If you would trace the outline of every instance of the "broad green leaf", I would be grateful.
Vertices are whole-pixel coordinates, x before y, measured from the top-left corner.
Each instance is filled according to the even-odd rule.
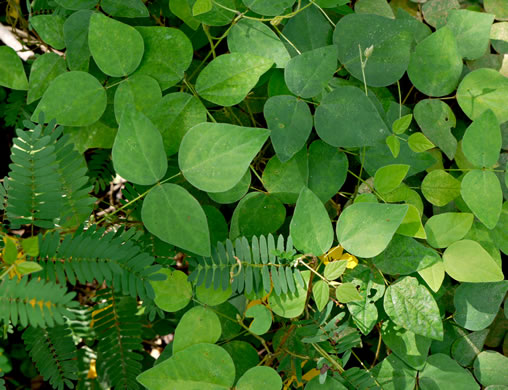
[[[459,52],[464,59],[471,60],[477,59],[483,56],[489,45],[490,32],[494,17],[493,15],[486,13],[469,11],[465,9],[459,10],[450,10],[446,26],[452,31],[456,39]]]
[[[411,369],[394,354],[390,354],[374,368],[372,371],[376,377],[377,382],[381,385],[384,390],[411,390],[415,388],[417,371]]]
[[[393,191],[389,193],[383,194],[383,199],[387,202],[392,203],[403,202],[407,204],[415,207],[420,215],[423,215],[424,207],[422,199],[419,193],[407,186],[407,185],[403,183]]]
[[[394,122],[392,126],[392,131],[396,134],[401,134],[405,132],[409,127],[413,118],[413,114],[408,114],[401,117]]]
[[[116,17],[131,18],[149,17],[149,12],[142,0],[101,0],[101,8],[108,14]]]
[[[312,294],[318,310],[319,312],[323,311],[329,300],[329,292],[330,288],[326,282],[322,280],[319,280],[313,284],[312,289]]]
[[[425,230],[427,234],[427,241],[433,248],[445,248],[453,243],[462,239],[467,234],[471,227],[474,219],[473,215],[469,213],[448,212],[432,216],[432,217],[428,219],[425,225]]]
[[[418,102],[414,109],[414,113],[415,119],[425,135],[431,142],[439,147],[447,156],[451,160],[453,159],[457,148],[457,141],[451,132],[451,128],[456,126],[456,119],[454,114],[450,107],[445,103],[437,99],[426,99]]]
[[[332,44],[332,27],[317,7],[312,6],[305,9],[289,19],[283,30],[283,33],[301,53],[312,50]],[[292,56],[296,56],[298,53],[290,44],[285,45]],[[312,33],[302,33],[302,31],[308,31]]]
[[[325,46],[314,50],[305,52],[291,59],[286,66],[284,75],[286,84],[290,91],[296,95],[305,98],[311,98],[321,93],[332,79],[337,67],[337,51],[335,46]]]
[[[333,40],[338,49],[338,59],[352,75],[359,80],[363,80],[361,60],[365,63],[365,78],[367,85],[374,87],[381,87],[393,84],[401,78],[407,70],[410,58],[410,51],[412,40],[412,34],[402,22],[377,15],[356,13],[342,17],[337,24],[333,36]],[[370,47],[374,48],[366,60],[365,50]]]
[[[377,191],[379,191],[381,194],[390,192],[396,189],[402,182],[406,176],[409,170],[410,166],[403,164],[392,164],[379,168],[376,172],[374,179],[374,185]]]
[[[349,164],[346,154],[320,140],[316,140],[310,144],[308,151],[308,163],[309,167],[308,182],[308,188],[321,199],[324,204],[339,191],[346,180]]]
[[[508,4],[507,4],[502,0],[484,0],[484,5],[486,12],[488,12],[494,14],[498,20],[508,20]]]
[[[127,79],[120,83],[115,92],[114,101],[114,109],[117,122],[120,123],[124,111],[129,105],[145,115],[148,115],[150,108],[158,103],[162,97],[162,92],[156,80],[151,77],[144,75],[136,75]]]
[[[496,316],[508,290],[508,282],[503,281],[488,283],[463,283],[459,285],[454,294],[454,303],[455,309],[454,318],[455,322],[466,329],[473,331],[479,331],[484,329],[491,325]]]
[[[43,269],[41,265],[39,263],[30,261],[24,261],[16,264],[15,268],[17,272],[21,274],[21,276],[27,275],[36,272],[40,271]]]
[[[420,153],[424,152],[429,149],[433,148],[435,146],[423,133],[417,132],[410,135],[408,139],[408,144],[410,149],[416,153]]]
[[[64,133],[69,134],[71,138],[71,141],[79,152],[82,153],[90,148],[98,148],[111,149],[113,145],[117,133],[117,129],[109,126],[101,121],[97,121],[91,125],[84,127],[68,127],[64,128]]]
[[[205,99],[213,103],[224,106],[232,106],[241,102],[254,87],[257,83],[260,77],[272,67],[273,61],[269,59],[255,55],[244,53],[232,53],[221,55],[212,60],[200,73],[197,78],[195,87],[198,94]]]
[[[400,152],[400,142],[398,138],[393,133],[392,135],[388,136],[385,141],[391,152],[394,158],[397,158]]]
[[[285,46],[272,29],[262,22],[248,19],[242,19],[236,23],[228,34],[227,41],[230,52],[250,53],[262,57],[270,59],[275,63],[278,68],[284,68],[291,58]]]
[[[197,97],[181,92],[174,92],[166,95],[147,110],[146,115],[158,129],[161,132],[166,153],[169,156],[177,153],[179,149],[182,138],[192,127],[201,123],[206,122],[206,109]]]
[[[354,323],[364,335],[369,334],[377,322],[378,318],[378,311],[375,303],[384,296],[385,289],[384,280],[379,272],[370,268],[365,265],[359,264],[353,270],[346,272],[343,276],[343,281],[347,283],[351,283],[357,287],[362,299],[361,301],[355,301],[347,304],[348,309],[351,314]]]
[[[316,256],[320,256],[329,250],[333,241],[333,228],[327,212],[321,200],[309,189],[305,187],[300,192],[290,226],[290,233],[294,247],[304,253],[310,253]]]
[[[253,367],[257,366],[260,360],[257,351],[250,343],[243,341],[234,340],[226,343],[221,346],[226,350],[233,360],[235,369],[235,380],[237,380],[246,372]],[[235,322],[239,328],[237,333],[232,335],[232,337],[238,335],[243,328]],[[227,339],[224,335],[224,324],[223,326],[223,334],[222,338]]]
[[[47,88],[54,79],[61,74],[66,72],[66,64],[64,59],[55,53],[46,53],[36,59],[32,65],[30,73],[28,88],[27,103],[30,104],[42,97]]]
[[[119,127],[112,151],[112,158],[114,167],[116,172],[125,179],[136,184],[146,185],[150,185],[155,183],[165,175],[168,166],[167,159],[163,146],[162,138],[159,132],[145,115],[137,111],[131,104],[124,109],[121,119]]]
[[[391,284],[386,290],[384,298],[384,308],[387,314],[394,323],[418,335],[437,340],[443,340],[443,325],[438,306],[432,295],[424,285],[419,284],[418,280],[414,277],[407,276]]]
[[[231,11],[236,9],[237,5],[235,0],[212,0],[212,8],[210,11],[196,15],[195,14],[195,19],[201,22],[205,25],[212,26],[222,26],[230,24],[234,17],[237,16],[237,12]]]
[[[193,16],[195,16],[211,11],[213,7],[212,0],[196,0],[192,8],[192,12]]]
[[[192,285],[187,280],[187,275],[181,271],[164,268],[157,272],[166,275],[166,280],[158,281],[150,281],[155,293],[155,297],[154,302],[158,307],[167,312],[175,312],[185,308],[192,298]]]
[[[335,291],[335,295],[338,301],[342,303],[348,303],[362,300],[362,296],[359,293],[356,287],[353,283],[342,283],[337,287]]]
[[[98,1],[99,0],[55,0],[57,4],[61,5],[64,9],[74,10],[89,9],[93,8],[97,5]]]
[[[373,14],[382,16],[393,19],[395,18],[392,9],[386,0],[360,0],[355,3],[355,8],[354,6],[355,13],[360,14]]]
[[[437,292],[440,288],[443,282],[445,275],[444,262],[440,261],[427,268],[418,271],[419,274],[426,283],[431,289],[432,291]]]
[[[21,59],[11,47],[7,46],[0,46],[0,85],[11,89],[22,90],[28,90],[29,86],[28,82]]]
[[[201,24],[197,19],[193,17],[191,5],[187,0],[171,0],[169,3],[169,8],[171,12],[177,17],[181,19],[185,24],[193,30],[197,30]]]
[[[141,214],[143,223],[149,232],[166,242],[197,254],[204,256],[210,256],[210,238],[206,216],[198,201],[191,196],[184,188],[174,184],[165,184],[154,187],[148,194],[143,203]]]
[[[233,203],[239,200],[247,193],[251,183],[251,174],[249,168],[240,181],[232,188],[224,192],[214,193],[208,193],[208,196],[214,201],[221,204],[228,204]]]
[[[262,147],[269,135],[269,131],[265,129],[242,127],[229,124],[209,123],[202,123],[195,126],[186,133],[181,142],[178,158],[180,169],[187,180],[194,186],[203,191],[212,192],[224,192],[235,186],[245,174],[252,160]]]
[[[337,279],[343,274],[346,269],[348,264],[348,260],[337,260],[329,263],[325,265],[324,274],[325,278],[329,280],[333,280]]]
[[[439,28],[445,24],[447,20],[449,13],[455,9],[458,9],[460,6],[458,0],[430,0],[422,6],[423,15],[427,23],[433,27]]]
[[[23,239],[21,242],[21,245],[24,252],[26,254],[30,256],[34,257],[39,255],[39,239],[37,236],[34,236]]]
[[[325,96],[316,110],[315,115],[315,128],[320,138],[327,143],[336,147],[355,147],[381,145],[385,148],[385,139],[390,133],[386,125],[380,116],[378,111],[370,99],[365,94],[362,90],[356,87],[346,86],[337,88]]]
[[[66,20],[63,27],[63,35],[66,47],[66,54],[65,56],[67,64],[70,70],[75,70],[88,71],[89,65],[89,60],[91,55],[88,44],[88,35],[90,18],[93,14],[93,11],[84,9],[76,12],[69,16]]]
[[[356,203],[346,208],[341,214],[338,221],[336,230],[339,243],[349,252],[354,255],[359,257],[370,258],[378,255],[387,247],[397,229],[403,220],[408,210],[408,205],[383,204],[371,203]]]
[[[493,229],[499,220],[501,214],[503,203],[503,196],[500,183],[496,175],[492,171],[473,170],[466,173],[461,184],[461,195],[467,205],[478,219],[489,229]]]
[[[243,197],[235,209],[231,218],[230,233],[230,239],[234,239],[240,236],[252,237],[253,236],[266,235],[270,233],[274,233],[283,225],[286,215],[286,210],[283,204],[275,197],[268,194],[257,192],[252,192]]]
[[[292,96],[284,95],[280,95],[269,98],[266,102],[263,109],[264,116],[266,120],[268,129],[271,130],[270,136],[273,147],[280,161],[285,162],[287,161],[303,148],[312,130],[313,124],[313,120],[311,112],[307,103]]]
[[[482,351],[477,357],[474,363],[474,373],[479,382],[484,386],[499,385],[506,385],[508,382],[508,357],[504,356],[496,351]]]
[[[143,38],[135,28],[99,13],[94,13],[90,19],[88,35],[88,43],[91,54],[100,70],[104,73],[110,76],[119,77],[128,75],[134,71],[139,65],[143,56],[144,48]]]
[[[170,358],[139,375],[136,380],[149,390],[165,390],[172,388],[182,390],[230,390],[234,383],[235,375],[235,369],[233,361],[228,353],[222,348],[213,344],[202,343],[191,346],[182,351],[175,354]]]
[[[232,290],[230,285],[225,291],[221,288],[215,289],[211,285],[208,289],[205,284],[200,284],[196,289],[196,296],[199,301],[206,305],[211,307],[219,305],[225,302],[230,298],[232,294]]]
[[[262,335],[266,333],[270,329],[272,322],[272,315],[269,309],[263,305],[259,304],[253,306],[246,310],[245,317],[249,318],[253,318],[253,320],[249,326],[249,331],[257,335]]]
[[[175,28],[161,27],[140,27],[135,28],[140,33],[144,43],[144,53],[140,64],[135,73],[147,75],[156,79],[159,83],[162,90],[165,90],[179,82],[184,77],[184,73],[192,63],[193,51],[192,43],[183,32]]]
[[[450,245],[443,254],[443,259],[446,273],[454,279],[460,282],[470,282],[474,283],[483,282],[496,282],[504,279],[503,273],[500,267],[490,255],[480,244],[475,241],[469,240],[461,240]]]
[[[408,208],[408,211],[401,224],[397,230],[396,233],[401,235],[423,239],[426,239],[426,234],[423,226],[421,220],[421,211],[415,205],[411,204],[407,204]]]
[[[291,159],[283,164],[276,155],[269,160],[263,172],[262,179],[264,185],[268,192],[274,195],[284,203],[292,204],[296,202],[301,191],[306,185],[308,181],[308,168],[307,151],[304,146],[301,151],[294,155]]]
[[[266,366],[258,366],[250,369],[241,377],[236,385],[236,390],[255,390],[259,389],[270,390],[282,390],[282,380],[279,374],[273,368]]]
[[[419,385],[422,390],[449,389],[474,390],[481,390],[470,371],[462,367],[455,361],[445,354],[440,353],[429,356],[426,365],[419,375]]]
[[[501,131],[496,116],[490,109],[486,109],[466,130],[462,142],[462,150],[467,160],[477,167],[490,167],[496,164],[499,158],[502,141]]]
[[[221,333],[221,325],[218,317],[212,309],[201,306],[195,306],[184,314],[180,320],[174,332],[174,340],[172,343],[173,352],[174,354],[184,350],[190,346],[202,343],[208,343],[212,344],[219,340]]]
[[[40,112],[44,112],[46,120],[56,119],[57,123],[64,126],[88,126],[99,120],[106,108],[107,100],[106,91],[95,77],[87,73],[79,71],[71,71],[57,76],[50,84],[36,108],[31,118],[32,121],[38,121]]]
[[[429,96],[440,97],[448,94],[454,91],[458,84],[462,71],[463,65],[462,58],[459,52],[454,34],[448,27],[442,27],[417,45],[415,50],[412,54],[407,71],[411,81],[419,91]]]
[[[504,76],[494,69],[481,68],[473,71],[466,75],[460,84],[457,90],[457,101],[464,112],[470,119],[475,120],[486,110],[491,109],[495,114],[500,124],[508,120],[508,108],[505,103],[508,98],[508,78]]]
[[[461,191],[461,182],[448,173],[443,170],[438,169],[432,171],[426,175],[422,182],[421,187],[422,193],[427,200],[434,205],[441,207],[446,205],[460,195]]]
[[[421,370],[425,364],[432,341],[430,338],[424,337],[407,330],[396,325],[390,321],[386,321],[382,324],[381,335],[384,343],[394,354],[408,365],[416,370]]]
[[[490,329],[485,329],[477,332],[467,333],[463,336],[453,342],[451,350],[451,357],[464,367],[471,366],[476,356],[480,353],[483,348],[486,339]]]
[[[284,318],[294,318],[300,316],[303,312],[305,307],[307,294],[307,288],[302,288],[299,284],[296,284],[296,289],[295,293],[290,293],[278,295],[274,294],[270,294],[269,299],[269,304],[273,312],[277,315]],[[310,276],[310,271],[302,271],[301,275],[304,281],[306,287],[307,287]]]
[[[283,14],[286,9],[290,7],[294,4],[296,0],[279,0],[274,2],[273,0],[242,0],[243,4],[250,9],[255,12],[261,15],[270,16],[274,16],[278,15]]]
[[[503,207],[501,215],[497,225],[494,229],[490,230],[490,235],[496,246],[506,255],[508,255],[508,202],[504,201]]]
[[[63,27],[65,20],[64,16],[53,14],[47,15],[35,15],[30,18],[30,23],[42,40],[50,46],[58,50],[61,50],[65,48],[65,44],[63,34]]]
[[[407,275],[424,269],[436,263],[441,261],[439,254],[435,251],[412,238],[399,235],[396,234],[386,249],[380,254],[372,259],[375,265],[384,273],[392,275]]]

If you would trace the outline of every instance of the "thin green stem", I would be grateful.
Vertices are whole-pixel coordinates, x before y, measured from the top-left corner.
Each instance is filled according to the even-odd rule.
[[[258,179],[263,186],[264,187],[265,187],[264,183],[262,179],[256,171],[252,165],[250,165],[250,168],[251,170]]]
[[[311,3],[319,9],[319,10],[324,16],[332,26],[333,27],[335,28],[336,25],[335,24],[324,10],[313,0],[309,0],[310,2]]]
[[[285,40],[290,44],[290,45],[299,55],[302,54],[300,50],[280,31],[277,27],[277,26],[273,25],[275,26],[273,26],[277,33]]]

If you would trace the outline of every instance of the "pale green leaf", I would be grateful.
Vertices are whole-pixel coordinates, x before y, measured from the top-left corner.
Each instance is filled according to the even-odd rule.
[[[260,150],[269,135],[269,131],[264,129],[235,126],[230,124],[208,123],[203,123],[195,126],[186,133],[182,140],[178,157],[179,165],[185,178],[193,185],[202,191],[213,192],[223,192],[232,188],[242,179],[252,160]]]
[[[333,228],[326,210],[320,199],[308,188],[304,187],[300,192],[290,226],[290,234],[295,247],[304,253],[308,253],[319,256],[328,251],[332,245],[333,239]]]
[[[379,168],[376,172],[374,179],[374,185],[377,191],[379,191],[381,194],[390,192],[396,189],[402,182],[406,176],[409,170],[410,165],[400,164],[392,164]]]
[[[460,282],[471,282],[475,283],[482,282],[493,282],[503,280],[504,276],[502,270],[496,262],[491,256],[478,242],[470,240],[461,240],[450,245],[443,254],[443,259],[446,272],[452,278]]]
[[[47,121],[55,118],[58,124],[65,126],[88,126],[99,120],[106,108],[107,100],[106,91],[96,78],[87,73],[79,71],[71,71],[57,76],[50,84],[36,108],[31,118],[32,121],[39,121],[39,113],[43,112]]]
[[[441,207],[446,205],[460,195],[461,191],[461,182],[448,173],[443,170],[438,169],[432,171],[426,175],[421,184],[421,191],[425,198],[431,203]]]
[[[88,43],[90,51],[97,65],[103,73],[115,77],[119,77],[128,75],[134,71],[139,65],[143,56],[144,48],[143,38],[135,28],[99,13],[95,13],[90,17],[90,22],[88,36]]]
[[[436,340],[443,340],[443,325],[438,306],[432,295],[424,285],[419,284],[418,280],[414,277],[407,276],[390,285],[386,290],[384,298],[384,308],[387,314],[394,323],[416,334]]]
[[[219,56],[212,60],[199,74],[195,86],[197,93],[205,99],[213,103],[224,106],[232,106],[241,102],[256,84],[261,76],[273,66],[273,60],[250,54],[242,53],[238,53],[224,54]]]
[[[157,272],[166,275],[166,280],[158,281],[150,281],[155,293],[155,297],[154,302],[158,307],[167,312],[175,312],[184,308],[185,308],[192,298],[192,285],[187,280],[187,275],[181,271],[164,268]]]
[[[219,340],[221,333],[221,325],[218,317],[212,309],[201,306],[195,306],[184,314],[180,320],[174,332],[174,340],[172,343],[172,348],[174,354],[184,350],[190,346],[202,343],[208,343],[212,344]]]
[[[471,125],[467,128],[462,141],[462,150],[467,160],[477,167],[490,167],[496,164],[499,158],[500,152],[502,145],[502,140],[501,131],[496,116],[490,109],[486,109],[482,114],[475,119]]]
[[[319,312],[323,311],[329,300],[329,286],[324,280],[319,280],[313,284],[312,291],[313,297]]]
[[[340,216],[337,225],[337,237],[340,244],[349,252],[355,256],[369,258],[376,256],[386,248],[406,215],[408,209],[408,205],[381,204],[375,203],[355,203],[344,210]]]
[[[0,46],[0,85],[11,89],[22,90],[27,90],[29,87],[28,81],[25,73],[21,59],[11,47],[7,46]]]
[[[136,109],[137,111],[147,115],[150,108],[158,103],[162,97],[162,92],[156,80],[151,77],[144,75],[137,75],[129,78],[120,83],[115,91],[114,104],[115,118],[119,124],[121,121],[123,111],[130,105]]]
[[[153,184],[163,177],[167,170],[168,165],[166,155],[163,146],[162,138],[159,132],[145,115],[137,111],[131,104],[124,109],[121,119],[119,127],[112,150],[112,158],[114,167],[117,173],[125,179],[136,184],[147,185]]]
[[[65,20],[64,16],[53,14],[49,14],[47,15],[35,15],[30,18],[30,23],[42,40],[50,46],[58,50],[61,50],[65,48],[65,44],[63,34],[63,28]]]
[[[468,232],[472,225],[474,218],[471,213],[464,213],[450,212],[432,216],[425,224],[425,230],[427,234],[427,242],[435,248],[445,248],[457,241],[462,239]]]
[[[353,283],[343,283],[336,288],[335,293],[337,300],[342,303],[348,303],[362,300],[362,296],[359,293],[356,287]]]
[[[479,390],[480,388],[470,371],[460,366],[457,362],[453,360],[447,355],[440,353],[429,356],[426,365],[419,375],[419,385],[422,390],[450,389],[473,390]]]
[[[334,280],[338,278],[343,274],[346,269],[348,262],[347,260],[336,260],[338,261],[333,261],[327,264],[326,265],[324,271],[324,275],[326,279],[330,280]]]
[[[427,95],[438,97],[446,95],[454,91],[459,82],[463,66],[462,58],[459,52],[454,34],[448,27],[442,27],[417,45],[415,50],[412,54],[407,71],[411,81],[418,90]]]
[[[143,223],[149,232],[166,242],[197,254],[204,256],[210,256],[210,236],[206,216],[199,202],[194,198],[183,188],[174,184],[165,184],[154,187],[148,194],[143,203],[141,214]]]
[[[229,354],[222,348],[213,344],[202,343],[191,346],[184,350],[175,354],[170,358],[137,376],[137,380],[149,390],[166,390],[170,388],[181,390],[230,390],[234,383],[235,375],[235,369],[233,361]]]
[[[474,214],[487,228],[492,229],[496,226],[501,214],[503,203],[503,196],[501,186],[498,178],[492,171],[473,170],[466,173],[462,180],[460,193],[464,201]]]
[[[508,357],[505,356],[495,351],[482,351],[477,357],[474,363],[474,372],[477,379],[483,386],[500,385],[506,385],[508,382]]]
[[[418,271],[419,274],[431,289],[432,291],[437,292],[440,288],[444,280],[445,274],[444,262],[440,261],[427,268]]]

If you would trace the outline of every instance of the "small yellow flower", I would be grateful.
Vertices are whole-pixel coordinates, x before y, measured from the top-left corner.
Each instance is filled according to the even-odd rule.
[[[325,265],[335,260],[339,260],[343,254],[343,250],[344,248],[340,245],[330,249],[327,253],[322,256],[318,257],[322,260]]]
[[[339,259],[342,260],[347,260],[347,264],[346,268],[351,269],[355,268],[358,264],[358,259],[354,256],[348,253],[346,253]]]

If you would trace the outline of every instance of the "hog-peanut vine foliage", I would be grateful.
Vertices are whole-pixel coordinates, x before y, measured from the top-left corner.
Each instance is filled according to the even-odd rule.
[[[11,47],[0,46],[0,99],[11,159],[0,187],[1,236],[0,315],[4,339],[0,356],[1,386],[17,387],[24,370],[15,367],[8,340],[23,343],[38,372],[52,388],[238,389],[505,389],[508,382],[508,308],[502,264],[508,250],[508,3],[504,0],[171,0],[9,0],[4,22],[33,55],[25,63]]]

